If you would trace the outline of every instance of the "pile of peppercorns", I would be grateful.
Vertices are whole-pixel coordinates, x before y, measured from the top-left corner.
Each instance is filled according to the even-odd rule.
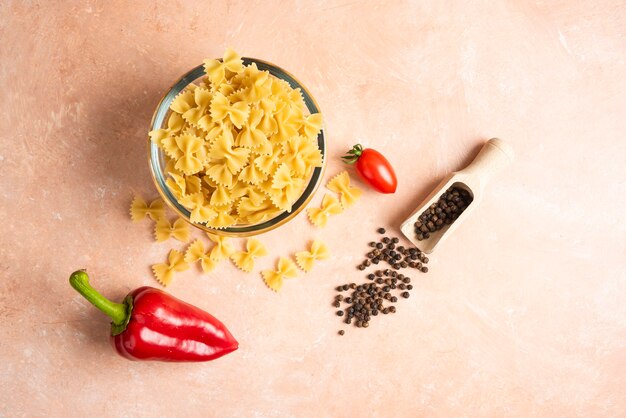
[[[401,245],[396,245],[400,242],[398,237],[384,237],[378,242],[373,241],[368,244],[373,249],[366,254],[366,258],[361,264],[356,267],[360,270],[364,270],[372,264],[377,265],[382,261],[387,262],[390,266],[396,270],[402,269],[407,267],[418,269],[425,273],[428,272],[428,268],[424,264],[428,263],[429,259],[416,247],[406,248]],[[377,231],[381,234],[385,234],[386,230],[380,227]]]
[[[359,270],[364,270],[373,264],[378,264],[382,261],[387,262],[393,269],[378,270],[365,276],[371,282],[366,282],[359,285],[353,283],[341,285],[336,288],[337,294],[333,303],[334,308],[340,308],[342,303],[348,304],[347,308],[336,312],[338,316],[345,317],[344,322],[351,325],[354,319],[354,325],[359,328],[367,328],[371,319],[379,314],[392,314],[396,312],[396,307],[388,303],[396,303],[399,296],[403,298],[410,298],[410,292],[413,288],[410,278],[396,270],[407,268],[413,268],[425,273],[429,270],[424,264],[428,263],[428,259],[418,248],[405,248],[401,245],[397,246],[399,242],[398,237],[384,237],[378,242],[370,242],[369,245],[372,249],[365,260],[357,266]],[[378,232],[382,235],[386,232],[384,228],[379,228]],[[343,292],[351,291],[348,296],[344,296]],[[340,329],[339,334],[344,335],[345,331]]]
[[[471,203],[473,199],[469,191],[455,186],[449,188],[440,196],[438,200],[422,213],[414,224],[415,232],[418,240],[428,239],[432,233],[441,229],[446,225],[449,225],[456,220]]]

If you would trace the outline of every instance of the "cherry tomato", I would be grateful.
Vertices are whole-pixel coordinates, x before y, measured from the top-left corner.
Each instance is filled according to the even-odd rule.
[[[391,165],[385,157],[376,150],[367,148],[364,150],[361,144],[357,144],[343,157],[344,161],[350,164],[355,163],[357,171],[364,181],[376,190],[382,193],[395,193],[397,186],[397,179],[394,171]]]

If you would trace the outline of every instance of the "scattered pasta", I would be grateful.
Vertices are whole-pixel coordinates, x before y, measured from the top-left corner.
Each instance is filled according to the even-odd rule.
[[[254,267],[254,260],[259,257],[266,256],[268,253],[264,245],[257,239],[253,238],[248,238],[246,245],[246,251],[235,252],[231,255],[231,259],[236,266],[243,271],[248,273],[252,271]]]
[[[190,234],[189,224],[181,218],[178,219],[172,224],[164,217],[156,222],[154,232],[155,238],[157,242],[162,242],[172,237],[182,242],[189,242]]]
[[[210,255],[205,252],[205,248],[203,242],[200,240],[195,240],[188,248],[185,254],[184,258],[185,262],[191,264],[200,261],[202,269],[204,273],[208,273],[213,270],[218,263],[218,261],[211,259]]]
[[[231,49],[226,49],[222,60],[209,59],[204,61],[206,77],[197,85],[192,83],[172,100],[166,127],[152,131],[149,135],[152,142],[162,149],[168,158],[165,169],[167,176],[166,185],[181,204],[190,211],[190,221],[218,229],[236,225],[250,225],[266,221],[285,211],[289,212],[304,190],[313,170],[323,165],[323,156],[317,144],[317,136],[322,131],[322,114],[309,114],[300,89],[293,89],[290,84],[258,69],[255,63],[244,67],[241,57]]]
[[[170,284],[173,278],[174,272],[181,272],[188,269],[189,265],[184,261],[183,254],[176,250],[172,249],[169,253],[168,258],[168,262],[153,265],[152,268],[155,279],[164,286],[166,286]]]
[[[229,241],[227,237],[218,236],[213,234],[207,233],[207,235],[215,244],[210,253],[210,258],[215,261],[220,261],[229,257],[234,251],[234,249]]]
[[[277,270],[265,270],[261,273],[264,281],[269,288],[276,292],[280,291],[282,287],[284,278],[295,278],[298,274],[297,268],[294,262],[287,258],[281,257],[277,264]]]
[[[309,251],[305,251],[297,252],[295,255],[297,265],[305,272],[309,272],[311,271],[316,260],[322,260],[326,259],[330,257],[330,252],[327,246],[322,242],[318,240],[314,240],[311,246]]]
[[[342,208],[337,198],[330,194],[325,194],[323,198],[321,208],[307,208],[307,214],[309,219],[312,224],[318,227],[323,227],[327,224],[328,218],[332,215],[336,215],[342,213]]]
[[[353,205],[362,194],[361,189],[350,185],[350,177],[347,171],[343,171],[331,179],[327,184],[327,188],[332,191],[340,194],[341,202],[342,207],[345,209]]]
[[[140,196],[136,195],[133,200],[131,204],[130,211],[130,215],[133,222],[139,222],[144,219],[147,214],[152,220],[157,221],[162,218],[165,214],[165,210],[164,203],[162,199],[158,198],[151,202],[150,205],[147,205],[145,200]]]

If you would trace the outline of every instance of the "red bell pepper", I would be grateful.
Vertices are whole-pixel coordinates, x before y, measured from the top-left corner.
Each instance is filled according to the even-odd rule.
[[[113,302],[107,299],[90,286],[88,274],[83,269],[73,273],[69,278],[71,286],[89,301],[112,319],[111,328],[111,338],[115,348],[120,355],[132,360],[154,360],[172,362],[209,361],[220,357],[237,349],[239,344],[224,325],[209,313],[182,301],[161,290],[149,287],[141,287],[129,293],[121,304]]]

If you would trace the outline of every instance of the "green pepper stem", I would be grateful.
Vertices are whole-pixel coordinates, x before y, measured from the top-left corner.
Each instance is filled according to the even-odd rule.
[[[93,288],[89,283],[89,275],[83,270],[78,270],[71,274],[69,280],[72,287],[92,304],[112,319],[113,324],[117,325],[121,325],[127,322],[128,313],[126,304],[117,303],[113,302],[106,298]]]

